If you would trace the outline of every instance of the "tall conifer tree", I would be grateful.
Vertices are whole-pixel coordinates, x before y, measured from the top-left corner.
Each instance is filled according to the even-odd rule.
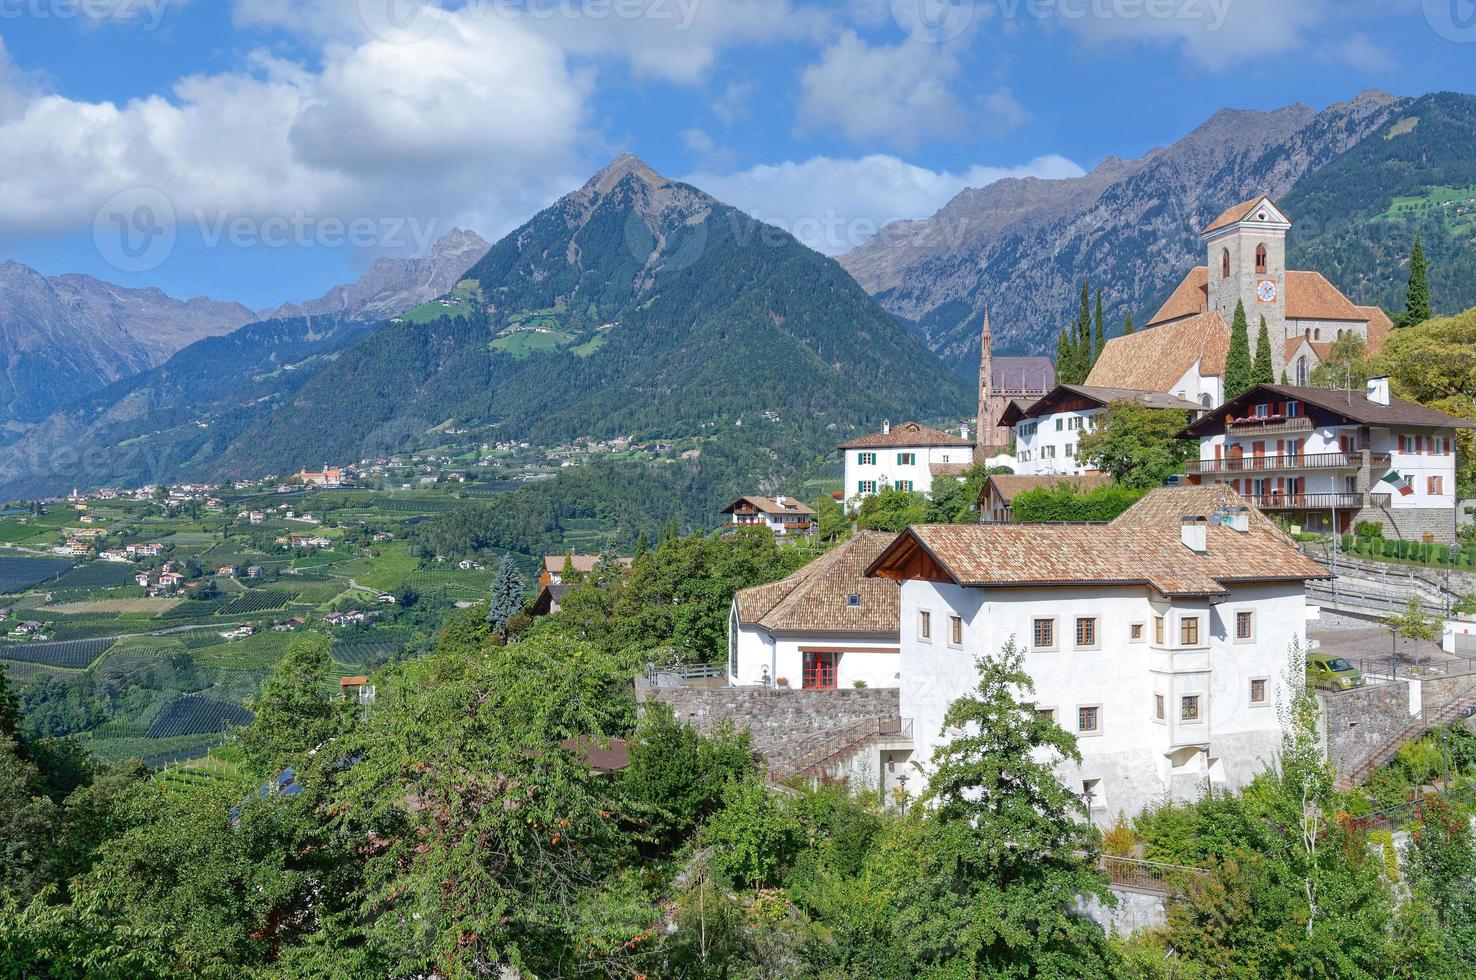
[[[1229,347],[1224,372],[1224,395],[1226,402],[1234,399],[1251,387],[1253,374],[1248,334],[1247,318],[1243,301],[1239,301],[1235,310]]]
[[[1417,233],[1411,254],[1406,308],[1399,320],[1400,327],[1416,326],[1430,319],[1432,315],[1427,275],[1427,265],[1421,236]]]
[[[1123,334],[1124,336],[1132,334],[1134,331],[1133,317],[1129,313],[1125,319]]]
[[[1271,384],[1275,382],[1275,373],[1272,361],[1272,352],[1267,321],[1264,315],[1260,319],[1260,325],[1252,373],[1252,383],[1257,384]]]
[[[1102,295],[1102,290],[1098,288],[1095,295],[1094,325],[1095,333],[1095,339],[1093,356],[1091,362],[1093,366],[1100,357],[1106,342],[1103,316]]]

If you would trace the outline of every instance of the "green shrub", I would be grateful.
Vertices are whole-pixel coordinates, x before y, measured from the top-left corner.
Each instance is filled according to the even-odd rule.
[[[1393,558],[1398,556],[1398,546],[1399,542],[1394,541],[1384,540],[1382,548],[1382,553],[1385,558]]]
[[[1360,539],[1373,538],[1382,538],[1382,525],[1377,522],[1365,521],[1361,521],[1356,524],[1354,530],[1355,535]]]
[[[1344,533],[1340,539],[1340,550],[1345,553],[1350,552],[1353,548],[1354,539],[1352,535]]]
[[[1143,497],[1147,491],[1127,489],[1119,486],[1105,486],[1084,494],[1076,492],[1069,484],[1061,484],[1054,488],[1041,488],[1020,493],[1015,497],[1012,507],[1013,521],[1018,523],[1071,522],[1103,522],[1112,520]]]
[[[1441,544],[1435,547],[1435,560],[1442,565],[1447,565],[1451,564],[1452,558],[1452,548],[1447,545]]]

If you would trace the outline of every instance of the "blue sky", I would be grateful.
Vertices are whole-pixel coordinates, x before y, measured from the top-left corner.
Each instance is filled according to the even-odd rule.
[[[439,7],[398,0],[0,0],[0,254],[50,273],[83,272],[128,285],[156,285],[173,294],[238,300],[256,308],[317,295],[384,254],[411,254],[457,224],[494,240],[624,150],[783,226],[830,253],[858,244],[881,222],[932,213],[960,189],[1012,174],[1070,177],[1112,155],[1133,157],[1179,138],[1222,107],[1270,109],[1298,101],[1320,108],[1374,86],[1399,94],[1476,89],[1476,0],[851,0],[445,0]]]

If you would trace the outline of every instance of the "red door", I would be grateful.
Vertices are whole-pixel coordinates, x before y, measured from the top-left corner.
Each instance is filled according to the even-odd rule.
[[[805,652],[803,656],[803,689],[837,689],[837,668],[838,654],[833,652]]]

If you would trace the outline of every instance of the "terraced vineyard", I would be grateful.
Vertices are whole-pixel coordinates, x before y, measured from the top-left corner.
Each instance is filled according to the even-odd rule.
[[[70,569],[73,563],[70,559],[32,558],[20,558],[5,556],[0,558],[0,595],[18,593],[33,588],[57,578]]]
[[[96,638],[65,641],[0,645],[0,659],[66,669],[79,669],[87,667],[116,642],[111,638]]]
[[[250,590],[227,603],[218,610],[218,614],[224,616],[237,616],[282,609],[297,597],[297,593],[278,590]]]
[[[148,729],[146,737],[157,739],[224,731],[233,726],[246,726],[252,721],[253,713],[241,706],[220,701],[201,695],[188,695],[176,699],[165,705]]]
[[[335,661],[346,664],[359,665],[375,660],[387,659],[404,648],[409,634],[385,630],[379,631],[367,638],[347,637],[336,639],[332,646],[332,656]]]
[[[137,570],[131,565],[115,562],[103,562],[99,561],[77,566],[60,577],[55,583],[55,588],[59,590],[86,590],[112,588],[133,585]]]

